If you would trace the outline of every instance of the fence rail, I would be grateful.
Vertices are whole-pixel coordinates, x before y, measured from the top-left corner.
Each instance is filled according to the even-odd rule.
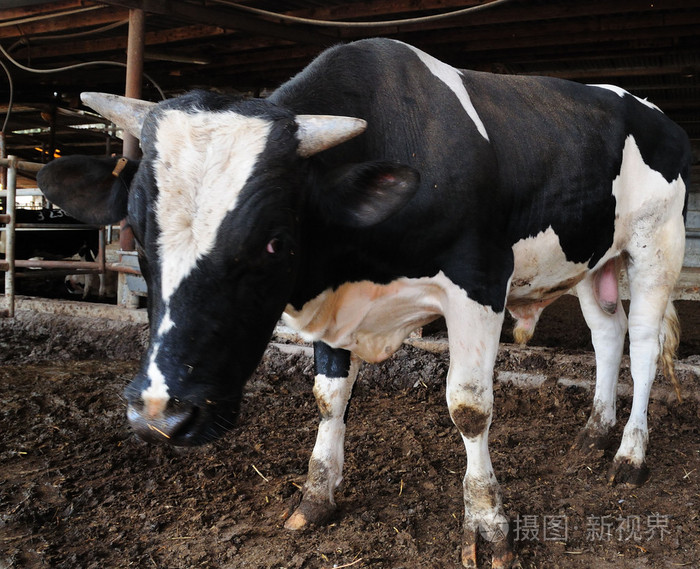
[[[7,214],[0,214],[0,222],[7,226],[2,229],[5,233],[5,260],[0,262],[0,271],[5,272],[5,308],[0,310],[0,316],[13,318],[15,314],[16,268],[32,268],[43,270],[29,273],[22,273],[23,276],[44,276],[48,274],[83,274],[88,273],[103,274],[107,269],[105,257],[105,232],[103,227],[93,225],[16,223],[16,198],[20,195],[42,195],[40,189],[16,190],[17,171],[37,173],[44,165],[18,160],[11,155],[8,158],[0,158],[0,167],[7,168],[7,189],[0,192],[0,197],[7,197]],[[35,231],[54,230],[67,231],[79,229],[99,229],[99,243],[97,260],[93,262],[85,261],[50,260],[33,260],[15,259],[17,229],[21,231]]]

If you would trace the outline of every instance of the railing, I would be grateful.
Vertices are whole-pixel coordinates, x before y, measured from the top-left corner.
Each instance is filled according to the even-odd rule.
[[[0,317],[8,317],[13,318],[15,313],[16,269],[22,268],[45,269],[40,272],[32,272],[31,275],[44,276],[48,273],[65,275],[74,274],[103,274],[108,267],[105,258],[105,233],[103,227],[78,224],[17,224],[16,219],[16,199],[18,195],[41,195],[40,190],[17,190],[16,186],[18,170],[35,173],[41,169],[44,165],[19,160],[12,155],[7,158],[0,158],[0,167],[7,168],[7,189],[0,191],[0,196],[7,196],[7,213],[0,215],[0,223],[6,224],[5,231],[6,235],[5,260],[0,262],[0,271],[5,271],[5,308],[0,310]],[[37,230],[43,229],[60,230],[91,229],[99,230],[99,244],[97,260],[92,262],[86,261],[52,260],[19,260],[15,258],[16,229]]]

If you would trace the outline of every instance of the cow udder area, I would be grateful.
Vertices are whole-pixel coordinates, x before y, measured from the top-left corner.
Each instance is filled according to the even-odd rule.
[[[223,439],[203,447],[184,449],[148,445],[136,439],[126,423],[122,390],[136,371],[147,333],[142,326],[23,314],[13,323],[0,321],[0,568],[93,568],[121,567],[317,569],[339,567],[400,569],[458,568],[463,511],[461,481],[466,465],[465,450],[446,410],[444,387],[449,358],[405,346],[382,365],[363,365],[349,414],[344,482],[335,495],[339,509],[327,525],[295,533],[283,529],[285,515],[303,483],[316,432],[318,414],[312,393],[312,361],[302,354],[289,355],[271,347],[248,386],[239,425]],[[521,349],[504,342],[496,366],[501,379],[521,374],[538,378],[539,387],[529,389],[504,381],[497,381],[490,446],[495,472],[501,484],[506,512],[517,524],[515,551],[521,568],[619,568],[700,566],[700,382],[700,304],[677,302],[683,329],[679,373],[687,399],[677,404],[666,381],[657,379],[661,394],[650,401],[648,462],[652,477],[641,489],[608,485],[606,474],[616,447],[585,457],[569,450],[590,411],[594,365],[588,335],[574,300],[563,299],[545,311],[532,343],[545,347]],[[632,399],[623,394],[618,403],[619,422],[611,435],[617,446]],[[621,384],[629,386],[629,361],[624,359]],[[488,545],[480,548],[481,567],[489,567]]]

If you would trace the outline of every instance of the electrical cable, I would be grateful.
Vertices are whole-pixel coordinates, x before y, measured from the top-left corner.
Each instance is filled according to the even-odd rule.
[[[487,3],[444,13],[412,18],[380,21],[350,22],[343,21],[314,19],[292,16],[251,7],[235,3],[228,0],[211,0],[216,3],[228,6],[247,12],[276,19],[283,22],[294,23],[325,27],[346,28],[361,28],[368,29],[380,27],[409,25],[426,23],[460,16],[480,11],[510,2],[512,0],[493,0]]]
[[[106,60],[93,61],[80,63],[51,69],[37,69],[28,67],[23,65],[11,57],[9,53],[0,45],[0,52],[12,63],[18,68],[28,72],[40,74],[48,74],[72,70],[94,65],[106,65],[117,66],[125,68],[128,66],[124,63]],[[159,93],[162,99],[165,101],[166,97],[163,91],[157,83],[148,75],[144,72],[143,76],[149,81],[150,81]]]
[[[14,94],[14,86],[13,82],[12,77],[7,67],[4,62],[0,61],[0,65],[4,70],[7,76],[9,84],[9,100],[7,109],[4,121],[0,131],[4,136],[6,129],[11,113],[13,104]]]

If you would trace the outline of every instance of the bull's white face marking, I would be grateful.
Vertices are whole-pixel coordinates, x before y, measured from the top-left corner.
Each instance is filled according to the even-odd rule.
[[[508,301],[516,303],[525,299],[535,301],[547,298],[546,290],[558,287],[564,283],[570,284],[569,288],[573,287],[585,274],[587,270],[587,263],[574,263],[567,260],[560,243],[559,237],[551,227],[535,236],[523,239],[514,244],[513,248],[514,260],[514,269]],[[567,292],[563,289],[559,294]]]
[[[465,111],[472,120],[481,136],[489,142],[489,137],[483,122],[480,118],[476,110],[464,85],[461,72],[424,52],[414,47],[402,42],[398,42],[415,52],[416,54],[433,75],[439,79],[453,91],[463,107]]]
[[[266,143],[271,124],[260,118],[242,116],[233,112],[218,113],[203,111],[190,114],[177,110],[167,110],[158,123],[156,142],[158,158],[153,164],[158,190],[155,208],[157,222],[160,232],[158,244],[162,277],[162,297],[166,302],[195,267],[198,260],[211,251],[215,243],[217,232],[225,216],[235,208],[239,194],[251,174]]]
[[[627,95],[633,97],[646,106],[662,113],[661,109],[652,103],[645,99],[640,98],[631,94],[625,90],[619,87],[614,85],[604,84],[590,84],[587,86],[601,88],[609,90],[617,94],[618,96],[623,97]]]
[[[168,402],[168,389],[166,379],[155,362],[162,339],[176,324],[171,317],[169,300],[182,282],[194,269],[198,261],[211,251],[215,244],[217,233],[225,216],[235,208],[240,193],[251,174],[266,143],[270,128],[269,122],[259,118],[246,117],[233,112],[217,113],[202,111],[190,114],[177,110],[166,110],[158,123],[156,141],[158,157],[153,166],[158,190],[155,206],[156,218],[160,232],[158,241],[161,275],[161,292],[164,305],[164,315],[157,329],[157,334],[147,372],[151,383],[142,393],[143,402],[155,411]]]
[[[165,313],[158,328],[158,334],[161,338],[163,336],[175,326],[175,324],[170,315],[170,309],[168,308]]]
[[[152,351],[148,368],[147,373],[150,380],[150,384],[141,394],[145,407],[145,415],[148,417],[155,417],[159,415],[164,411],[169,399],[168,388],[165,377],[158,368],[155,362],[159,349],[159,345],[155,345]]]

